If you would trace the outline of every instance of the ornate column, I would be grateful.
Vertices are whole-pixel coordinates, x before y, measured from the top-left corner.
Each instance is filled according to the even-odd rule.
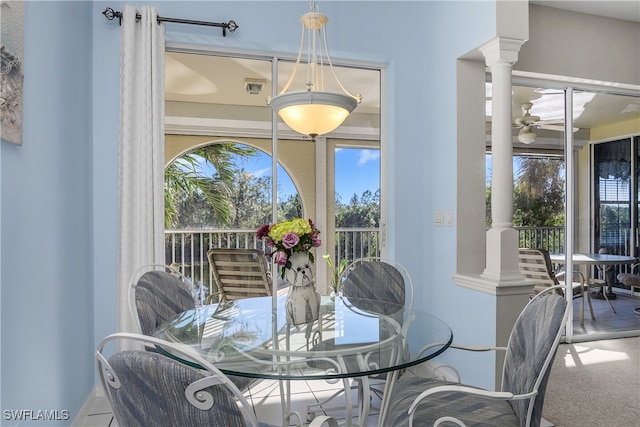
[[[480,48],[492,75],[492,163],[491,202],[492,224],[486,235],[486,265],[481,277],[486,286],[492,289],[496,298],[495,336],[497,347],[506,345],[515,320],[527,301],[532,287],[519,272],[518,261],[518,252],[519,242],[518,233],[513,227],[513,155],[511,114],[512,98],[512,66],[517,60],[519,50],[524,41],[515,39],[497,37]],[[504,359],[503,355],[496,354],[495,366],[496,372],[496,388],[501,384],[501,368]]]
[[[512,65],[518,60],[518,52],[524,41],[520,40],[497,37],[480,48],[492,75],[492,164],[491,201],[492,224],[486,235],[486,266],[482,275],[483,279],[493,282],[496,287],[521,285],[523,279],[518,268],[518,233],[513,228],[513,160],[511,112],[512,98]]]

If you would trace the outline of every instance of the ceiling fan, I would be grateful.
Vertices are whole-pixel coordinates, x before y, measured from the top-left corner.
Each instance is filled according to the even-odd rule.
[[[519,128],[518,139],[521,143],[530,144],[536,140],[537,135],[534,131],[534,129],[540,129],[563,132],[564,128],[563,119],[543,120],[538,116],[531,115],[530,111],[533,106],[532,102],[526,102],[522,104],[523,116],[516,118],[514,122],[514,127]],[[574,133],[579,128],[573,128]]]

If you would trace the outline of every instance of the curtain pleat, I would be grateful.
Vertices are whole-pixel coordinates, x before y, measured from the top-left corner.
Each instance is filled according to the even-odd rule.
[[[157,24],[157,12],[154,8],[145,6],[140,9],[141,20],[136,22],[136,9],[127,4],[123,9],[121,42],[119,164],[119,212],[117,310],[117,330],[121,332],[137,332],[129,302],[131,276],[141,267],[151,264],[164,264],[164,79],[164,24]]]

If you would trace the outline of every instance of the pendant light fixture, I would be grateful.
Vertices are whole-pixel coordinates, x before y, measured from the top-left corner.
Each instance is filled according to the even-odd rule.
[[[284,88],[279,94],[268,101],[270,105],[290,128],[299,133],[310,136],[314,142],[316,136],[328,133],[338,128],[361,101],[361,95],[353,96],[343,87],[336,74],[330,59],[326,35],[327,16],[320,14],[314,0],[310,4],[310,12],[303,15],[300,20],[302,24],[302,34],[299,52],[292,74]],[[302,59],[306,41],[307,48],[305,89],[296,91],[287,92],[293,82]],[[342,93],[325,91],[325,79],[324,72],[327,64]]]

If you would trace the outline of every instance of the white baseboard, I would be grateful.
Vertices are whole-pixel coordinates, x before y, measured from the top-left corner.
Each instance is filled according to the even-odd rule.
[[[555,425],[543,418],[541,420],[540,427],[555,427]]]
[[[104,396],[104,391],[100,385],[96,385],[96,387],[90,392],[78,413],[72,422],[71,427],[82,427],[83,422],[89,414],[97,397],[101,395]]]

